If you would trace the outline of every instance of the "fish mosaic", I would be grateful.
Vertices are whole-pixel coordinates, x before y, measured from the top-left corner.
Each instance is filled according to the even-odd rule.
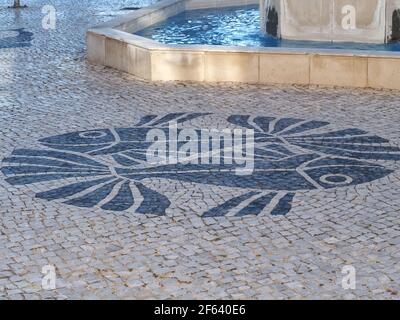
[[[13,48],[30,47],[33,39],[33,33],[29,32],[22,28],[17,29],[0,30],[0,49],[11,48]]]
[[[151,187],[151,178],[163,181],[179,181],[244,190],[241,195],[234,197],[215,207],[201,213],[203,217],[243,216],[264,214],[285,215],[290,212],[296,192],[302,191],[341,188],[367,183],[387,176],[394,172],[393,166],[386,165],[400,160],[400,149],[386,139],[357,128],[331,129],[328,122],[287,117],[282,118],[263,116],[231,115],[225,120],[230,127],[254,131],[254,168],[250,175],[237,175],[233,164],[222,161],[208,164],[196,163],[149,164],[146,160],[146,152],[150,144],[146,139],[149,130],[158,129],[166,133],[171,120],[177,122],[178,132],[186,128],[190,121],[214,115],[207,113],[171,113],[163,115],[146,115],[136,124],[131,127],[88,130],[57,135],[39,140],[43,149],[15,149],[10,156],[3,159],[1,171],[8,183],[12,185],[25,185],[58,181],[64,182],[62,186],[38,193],[35,197],[50,201],[57,200],[73,206],[89,208],[99,208],[111,211],[127,211],[138,214],[164,215],[171,204],[169,198]]]

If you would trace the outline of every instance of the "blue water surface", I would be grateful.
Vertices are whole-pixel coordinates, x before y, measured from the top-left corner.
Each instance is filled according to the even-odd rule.
[[[254,47],[275,47],[298,48],[339,49],[362,50],[400,51],[400,43],[378,44],[357,43],[345,42],[326,42],[286,40],[278,39],[262,34],[260,30],[260,17],[258,5],[212,9],[203,9],[183,12],[166,20],[151,26],[138,32],[136,34],[167,44],[197,44],[220,45]]]

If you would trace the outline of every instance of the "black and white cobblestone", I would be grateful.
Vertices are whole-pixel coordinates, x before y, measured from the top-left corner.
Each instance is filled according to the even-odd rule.
[[[200,218],[200,213],[238,194],[236,189],[191,183],[152,181],[152,185],[170,199],[171,205],[165,216],[153,217],[70,206],[62,203],[37,199],[35,194],[46,189],[42,185],[12,186],[0,175],[0,299],[179,298],[254,299],[323,298],[375,298],[398,299],[400,287],[400,170],[381,179],[347,188],[296,193],[291,213],[286,216],[251,216],[240,218]],[[9,1],[0,0],[1,30],[23,29],[33,34],[29,46],[0,48],[0,159],[6,158],[17,148],[39,148],[38,139],[63,133],[99,128],[132,126],[142,115],[175,112],[211,112],[217,115],[192,125],[222,127],[221,119],[233,114],[266,115],[328,121],[334,128],[356,127],[389,139],[393,145],[400,145],[399,107],[400,97],[399,92],[328,88],[268,86],[239,84],[149,83],[113,70],[88,64],[85,59],[85,32],[87,28],[116,14],[120,7],[136,5],[135,1],[66,1],[26,0],[29,7],[18,12],[6,8]],[[41,7],[46,4],[53,4],[57,11],[57,26],[55,30],[44,31],[41,26]],[[57,286],[55,290],[42,290],[42,267],[49,264],[56,266]],[[357,273],[357,290],[343,290],[341,269],[346,265],[355,266]]]

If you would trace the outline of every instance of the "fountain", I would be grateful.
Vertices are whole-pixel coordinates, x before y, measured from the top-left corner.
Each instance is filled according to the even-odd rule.
[[[261,28],[267,34],[281,39],[300,40],[327,41],[359,42],[368,43],[386,43],[398,40],[400,36],[400,0],[394,0],[279,0],[260,0],[261,20]]]
[[[400,0],[162,0],[153,5],[116,18],[88,30],[87,35],[88,61],[120,70],[150,81],[168,81],[172,80],[187,81],[260,83],[380,88],[400,90],[400,42],[396,42],[400,37]]]

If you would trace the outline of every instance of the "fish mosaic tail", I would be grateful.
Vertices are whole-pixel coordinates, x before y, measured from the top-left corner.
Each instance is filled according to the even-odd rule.
[[[115,176],[107,166],[89,157],[59,151],[47,150],[16,149],[9,158],[3,159],[2,163],[5,164],[0,171],[6,177],[6,181],[13,185],[22,185],[40,183],[45,183],[66,178],[75,180],[60,187],[56,187],[36,194],[36,198],[47,200],[61,200],[67,204],[87,208],[97,207],[105,210],[116,211],[132,210],[142,214],[164,215],[166,210],[171,205],[167,197],[145,186],[141,182],[133,181]],[[76,179],[86,178],[78,183]]]
[[[111,174],[108,167],[92,159],[78,155],[64,152],[48,150],[16,149],[10,157],[3,159],[2,164],[6,164],[1,168],[1,172],[6,176],[6,181],[13,185],[23,185],[56,180],[67,178],[92,177],[107,176]]]
[[[253,191],[231,199],[218,206],[211,209],[203,214],[202,218],[213,217],[233,216],[240,217],[252,215],[258,216],[265,213],[277,216],[280,215],[285,215],[289,213],[292,207],[292,203],[295,193],[291,192],[273,192],[269,193]]]

